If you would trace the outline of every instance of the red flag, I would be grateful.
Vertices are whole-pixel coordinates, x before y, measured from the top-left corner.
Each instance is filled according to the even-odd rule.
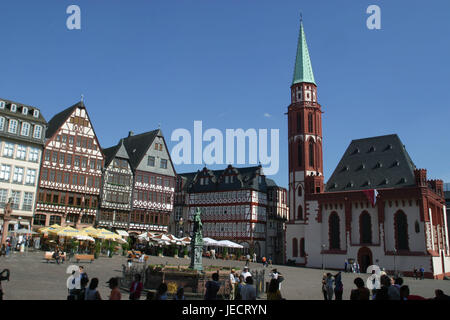
[[[369,201],[372,205],[372,207],[374,207],[376,203],[378,193],[376,189],[370,189],[368,190],[363,190],[364,194],[365,194]]]

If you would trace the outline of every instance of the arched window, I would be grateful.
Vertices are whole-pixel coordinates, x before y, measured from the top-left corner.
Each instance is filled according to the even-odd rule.
[[[310,140],[309,145],[309,165],[310,167],[314,167],[315,160],[314,153],[315,153],[314,142],[313,140]]]
[[[303,209],[301,205],[299,205],[298,208],[297,215],[297,219],[299,220],[303,220]]]
[[[329,245],[330,249],[340,249],[340,234],[339,217],[336,212],[334,212],[330,215],[329,220]]]
[[[302,197],[302,188],[300,185],[298,188],[298,197]]]
[[[401,250],[409,250],[408,232],[407,217],[405,213],[401,211],[399,211],[395,214],[394,219],[395,232],[396,242],[396,249],[400,251]]]
[[[293,249],[292,256],[294,257],[298,257],[298,242],[297,238],[293,238],[292,243],[293,246],[292,251]]]
[[[415,231],[416,233],[420,233],[420,225],[418,221],[416,219],[415,224]]]
[[[305,240],[306,239],[302,238],[300,240],[300,257],[304,257],[306,256],[305,251]]]
[[[297,113],[297,132],[300,133],[301,133],[303,129],[302,128],[302,118],[301,113]]]
[[[368,212],[364,211],[360,216],[360,243],[363,244],[371,244],[372,242],[372,229],[371,218]]]
[[[309,113],[308,116],[308,131],[309,133],[313,133],[313,117],[312,113]]]
[[[303,166],[303,145],[301,141],[298,144],[298,149],[297,153],[298,161],[298,166]]]

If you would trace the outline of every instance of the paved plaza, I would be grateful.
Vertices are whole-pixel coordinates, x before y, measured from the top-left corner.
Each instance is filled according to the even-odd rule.
[[[121,276],[122,265],[126,263],[126,258],[122,256],[114,256],[113,258],[101,257],[92,263],[70,261],[60,265],[53,263],[47,263],[43,258],[45,252],[36,252],[20,253],[16,252],[9,257],[0,256],[0,271],[7,267],[11,272],[11,277],[9,282],[3,280],[2,285],[5,293],[4,300],[63,300],[67,298],[66,279],[70,276],[66,273],[66,269],[70,264],[84,265],[90,279],[94,277],[99,278],[99,290],[103,299],[108,299],[110,290],[107,286],[106,282],[110,277]],[[281,286],[281,292],[283,297],[289,300],[300,300],[323,299],[321,289],[322,270],[276,265],[276,269],[284,275],[285,279]],[[442,289],[446,294],[450,294],[450,281],[425,279],[426,280],[415,280],[411,278],[405,278],[405,284],[410,286],[411,294],[418,294],[427,298],[434,297],[434,289]],[[177,259],[169,257],[160,257],[150,256],[149,264],[189,265],[189,259]],[[360,276],[365,280],[369,275],[359,275],[347,273],[343,273],[344,294],[343,299],[348,300],[353,286],[354,277]],[[235,262],[237,261],[204,259],[203,265],[226,266],[238,267],[242,270],[246,262]],[[250,263],[250,269],[261,268],[262,264]],[[122,299],[128,299],[128,294],[124,291]],[[267,279],[270,268],[266,269]]]

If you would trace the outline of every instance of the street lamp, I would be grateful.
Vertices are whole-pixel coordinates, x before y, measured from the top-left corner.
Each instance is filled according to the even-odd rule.
[[[323,252],[325,249],[326,245],[324,244],[321,245],[322,251],[322,270],[324,270],[324,252]]]

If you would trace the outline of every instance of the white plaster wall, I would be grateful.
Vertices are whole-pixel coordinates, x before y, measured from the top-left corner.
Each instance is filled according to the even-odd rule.
[[[399,206],[395,206],[395,201],[392,201],[392,207],[389,207],[388,201],[385,204],[385,232],[386,250],[391,251],[395,248],[395,241],[394,218],[395,213],[399,210],[401,210],[406,214],[408,226],[409,246],[410,251],[415,251],[426,252],[426,247],[424,225],[420,221],[420,210],[418,206],[413,202],[412,206],[409,206],[407,200],[403,208],[401,201],[398,201]],[[418,221],[420,225],[420,232],[418,233],[415,232],[415,222]]]

